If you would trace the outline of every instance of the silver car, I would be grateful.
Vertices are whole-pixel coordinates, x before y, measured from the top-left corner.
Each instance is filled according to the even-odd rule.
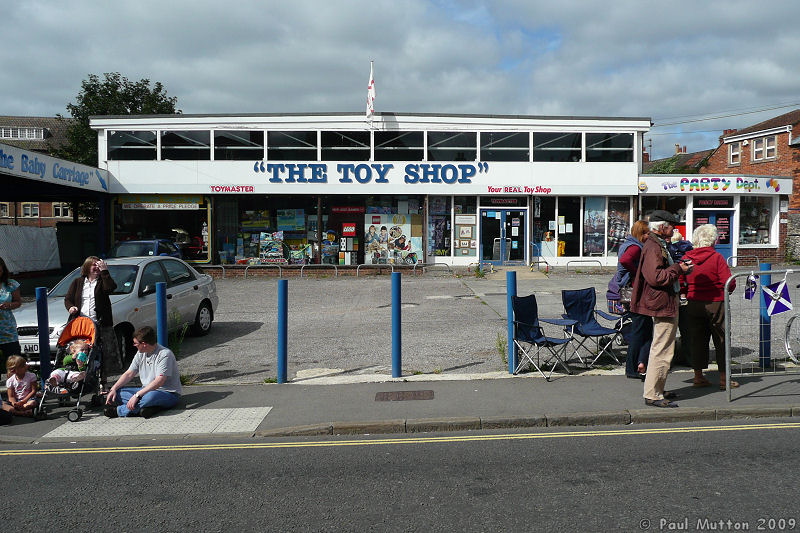
[[[179,258],[160,257],[127,257],[107,260],[109,272],[118,287],[110,296],[115,330],[122,353],[127,363],[135,352],[132,342],[132,335],[134,331],[146,325],[156,328],[156,282],[167,282],[167,303],[168,325],[169,329],[179,329],[185,324],[190,325],[193,334],[204,335],[210,330],[218,302],[216,287],[212,277],[206,274],[201,274]],[[68,314],[64,304],[64,298],[72,281],[80,275],[79,267],[62,279],[48,294],[49,337],[51,354],[55,354],[58,339],[68,320]],[[39,353],[38,323],[36,302],[30,302],[14,311],[21,349],[28,356]]]

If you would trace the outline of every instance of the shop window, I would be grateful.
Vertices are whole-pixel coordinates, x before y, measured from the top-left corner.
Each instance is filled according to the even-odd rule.
[[[482,132],[480,136],[481,147],[480,148],[480,161],[519,161],[526,162],[530,160],[530,135],[526,132]]]
[[[321,159],[325,161],[366,161],[370,160],[370,131],[344,131],[340,132],[332,131],[323,131],[321,134]]]
[[[607,256],[617,256],[619,248],[626,238],[631,229],[630,210],[630,199],[626,197],[608,197],[608,220],[607,243]]]
[[[752,142],[752,161],[762,161],[762,160],[775,158],[776,154],[776,136],[763,137],[765,138],[754,139]]]
[[[422,131],[376,131],[374,134],[374,161],[422,161],[424,157],[424,136]]]
[[[157,156],[156,133],[153,131],[109,131],[107,142],[107,154],[108,160],[156,160]]]
[[[22,217],[39,217],[39,207],[38,203],[22,203]]]
[[[533,132],[533,161],[572,162],[577,162],[581,161],[582,142],[580,133],[552,132]]]
[[[606,226],[605,197],[586,197],[584,201],[583,234],[583,255],[591,257],[603,256],[605,251],[605,228]]]
[[[267,159],[277,161],[289,161],[293,160],[304,161],[316,161],[318,158],[317,150],[318,144],[316,131],[271,131],[267,133]]]
[[[630,133],[586,133],[586,162],[633,162],[633,154],[634,136]]]
[[[429,246],[428,255],[443,256],[450,256],[452,252],[451,241],[452,226],[450,196],[431,196],[428,203],[429,209]]]
[[[165,131],[161,132],[161,160],[210,160],[210,132],[205,130],[201,131]]]
[[[686,217],[686,196],[645,196],[641,198],[641,208],[642,218],[648,218],[652,211],[657,210],[665,210],[678,216],[680,220],[679,225],[685,225]]]
[[[580,255],[581,244],[580,239],[581,217],[581,197],[558,197],[557,237],[558,241],[557,255],[574,257]]]
[[[68,203],[52,203],[53,213],[53,217],[70,217],[70,208]]]
[[[771,244],[772,197],[742,197],[740,203],[739,217],[740,217],[739,225],[740,231],[739,240],[739,244],[743,245],[752,244]]]
[[[728,165],[740,165],[740,155],[741,145],[738,141],[734,143],[728,143]]]
[[[556,210],[556,197],[536,196],[532,202],[533,206],[532,221],[532,235],[533,253],[536,256],[549,257],[555,257],[557,253],[556,231],[557,227]]]
[[[477,132],[428,132],[427,137],[427,159],[430,161],[477,161]]]
[[[214,160],[260,160],[264,158],[264,131],[253,131],[233,130],[231,131],[214,131]]]
[[[0,217],[9,217],[9,204],[7,203],[0,203]]]

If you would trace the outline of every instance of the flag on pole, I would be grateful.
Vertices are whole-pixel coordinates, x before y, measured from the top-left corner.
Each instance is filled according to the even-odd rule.
[[[373,72],[373,61],[370,61],[370,72],[366,105],[366,115],[367,119],[371,120],[374,114],[374,100],[376,96],[375,84]]]
[[[789,294],[789,290],[785,279],[777,283],[762,287],[764,302],[767,307],[767,311],[769,316],[792,310],[792,305]]]

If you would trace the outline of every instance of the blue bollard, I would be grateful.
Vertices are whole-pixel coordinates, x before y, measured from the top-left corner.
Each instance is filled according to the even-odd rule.
[[[767,309],[768,305],[766,301],[767,297],[762,290],[762,295],[760,299],[760,316],[759,339],[759,366],[762,368],[767,368],[772,366],[771,361],[771,318],[768,313]],[[762,287],[771,284],[771,275],[768,274],[760,276],[760,283]],[[765,271],[771,271],[771,263],[761,263],[758,270]]]
[[[38,330],[39,341],[40,375],[42,386],[43,387],[45,381],[51,372],[51,368],[49,338],[49,319],[47,303],[47,289],[43,287],[37,287],[35,291],[37,306]],[[1,371],[5,372],[5,368]]]
[[[507,280],[507,304],[508,358],[508,363],[509,373],[513,374],[517,364],[517,355],[516,348],[513,341],[514,337],[514,322],[513,299],[517,294],[517,283],[515,271],[508,271],[506,276]]]
[[[277,366],[277,383],[282,384],[287,382],[287,348],[288,326],[288,280],[283,279],[278,281],[278,327]]]
[[[165,282],[156,282],[156,308],[157,330],[157,342],[161,345],[168,348],[168,325],[167,321],[166,284]]]
[[[402,341],[401,328],[401,275],[398,271],[391,274],[392,284],[392,377],[395,378],[401,377],[402,373],[401,352]]]

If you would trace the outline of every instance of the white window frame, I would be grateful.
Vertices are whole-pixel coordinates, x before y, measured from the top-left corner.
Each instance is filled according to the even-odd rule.
[[[764,159],[764,139],[762,138],[752,140],[751,159],[753,161],[760,161]]]
[[[66,202],[55,202],[52,204],[53,212],[53,217],[61,217],[65,218],[70,216],[70,204]]]
[[[741,165],[741,142],[733,142],[728,145],[728,165]]]
[[[27,139],[44,140],[44,128],[28,127],[2,127],[0,130],[0,138],[5,139]]]
[[[39,204],[35,202],[26,202],[22,204],[22,218],[35,218],[39,217]]]
[[[777,136],[769,136],[764,138],[765,140],[764,146],[765,150],[764,155],[765,159],[775,159],[777,156]]]

